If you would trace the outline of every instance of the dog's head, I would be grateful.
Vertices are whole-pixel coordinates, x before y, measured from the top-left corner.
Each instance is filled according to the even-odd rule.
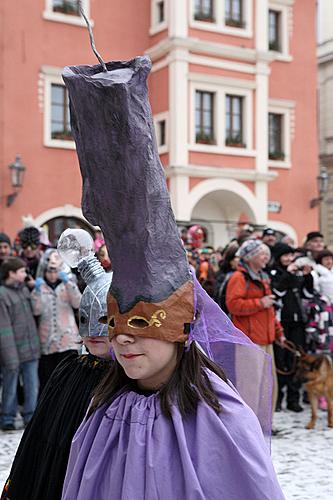
[[[315,380],[318,376],[321,368],[325,360],[325,356],[312,354],[307,354],[303,351],[301,351],[297,366],[297,369],[295,374],[295,378],[303,383],[310,382],[308,381]]]

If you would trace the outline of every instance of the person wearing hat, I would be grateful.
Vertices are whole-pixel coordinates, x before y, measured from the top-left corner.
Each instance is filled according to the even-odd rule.
[[[11,242],[9,236],[5,233],[1,232],[0,235],[0,268],[2,263],[5,259],[6,259],[11,256],[12,251],[11,246]]]
[[[234,324],[262,349],[272,357],[273,364],[272,368],[273,380],[272,407],[274,412],[277,396],[277,382],[274,358],[273,343],[276,337],[283,337],[283,331],[280,324],[276,318],[274,306],[275,297],[271,290],[268,276],[264,271],[270,259],[271,254],[269,248],[262,241],[252,239],[244,242],[239,249],[237,253],[240,259],[238,267],[229,280],[226,292],[226,304],[232,320]]]
[[[34,287],[37,271],[39,263],[41,256],[39,248],[40,242],[40,234],[39,230],[35,227],[31,226],[32,227],[27,227],[20,231],[18,234],[19,241],[21,248],[19,255],[20,258],[25,261],[26,265],[27,273],[26,284],[31,291]]]
[[[269,385],[269,358],[235,327],[203,289],[189,266],[172,209],[163,167],[158,156],[146,81],[151,68],[149,57],[138,57],[130,61],[107,62],[106,72],[99,66],[80,66],[65,68],[63,76],[70,95],[72,131],[76,142],[83,182],[82,211],[91,224],[101,227],[112,263],[113,276],[108,295],[107,322],[115,360],[108,375],[96,391],[86,418],[73,439],[62,496],[63,500],[118,499],[152,500],[189,499],[228,500],[232,498],[259,498],[263,500],[280,500],[284,498],[276,479],[266,441],[270,399],[266,389]],[[224,369],[248,400],[248,405],[228,381]],[[238,348],[243,354],[237,365],[228,354]],[[263,382],[259,376],[260,361],[265,365]],[[261,426],[254,413],[251,403],[262,420]]]
[[[262,235],[262,242],[266,244],[269,248],[272,248],[275,244],[277,240],[277,237],[276,232],[274,229],[270,228],[265,228]]]
[[[308,257],[312,259],[313,263],[314,264],[315,264],[315,260],[319,252],[320,252],[325,249],[325,244],[323,234],[319,231],[310,231],[306,236],[306,238],[304,244],[304,250]]]
[[[321,294],[328,298],[331,304],[333,303],[333,253],[328,249],[324,249],[317,254],[316,260],[316,264],[314,268],[313,274],[314,282],[315,289]]]
[[[19,374],[22,373],[24,395],[23,418],[25,425],[30,421],[37,402],[38,386],[38,360],[40,356],[40,350],[39,339],[32,311],[29,291],[25,285],[26,271],[26,266],[24,261],[16,257],[11,257],[3,262],[2,267],[3,283],[0,287],[0,363],[2,371],[3,380],[1,430],[6,431],[15,430],[15,421],[17,409],[17,386]]]
[[[305,349],[305,341],[306,337],[305,330],[308,320],[306,311],[303,304],[303,299],[310,299],[313,295],[313,279],[311,273],[312,267],[305,265],[300,269],[299,265],[294,260],[295,249],[285,243],[279,242],[273,248],[274,261],[270,270],[271,284],[272,290],[277,298],[277,315],[283,327],[286,339],[292,342],[296,347],[299,346]],[[294,372],[291,373],[293,364],[293,356],[289,350],[281,348],[278,344],[275,347],[276,364],[279,370],[278,375],[278,390],[277,411],[280,411],[284,396],[283,388],[286,387],[287,409],[296,412],[304,410],[299,403],[301,383],[294,380]]]

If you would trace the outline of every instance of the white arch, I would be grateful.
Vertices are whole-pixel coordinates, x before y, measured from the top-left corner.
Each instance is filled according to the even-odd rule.
[[[278,231],[280,231],[286,234],[292,238],[295,242],[296,246],[298,243],[298,236],[296,230],[290,225],[284,222],[280,221],[272,220],[268,220],[267,222],[267,226],[272,228]]]
[[[75,217],[82,220],[86,223],[90,225],[88,221],[83,216],[81,208],[68,204],[63,206],[50,209],[45,211],[40,214],[35,218],[34,217],[34,222],[36,226],[40,227],[48,221],[54,218],[59,217]]]
[[[191,215],[196,205],[204,196],[217,191],[227,191],[233,193],[242,199],[249,209],[254,223],[260,223],[260,221],[263,217],[263,208],[260,204],[251,190],[241,182],[231,179],[212,178],[201,182],[192,189],[188,195],[187,202],[187,220],[191,220]]]

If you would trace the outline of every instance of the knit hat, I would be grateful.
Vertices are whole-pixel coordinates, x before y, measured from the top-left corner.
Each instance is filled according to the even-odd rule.
[[[262,242],[261,240],[254,239],[250,239],[243,242],[243,243],[237,252],[237,256],[241,259],[245,261],[249,261],[250,260],[262,250],[265,246]]]
[[[11,242],[9,236],[5,233],[1,232],[0,235],[0,243],[8,243],[6,244],[11,245]]]
[[[277,260],[283,255],[291,253],[295,253],[295,248],[292,247],[284,243],[280,242],[277,242],[273,247],[271,251],[274,258]]]

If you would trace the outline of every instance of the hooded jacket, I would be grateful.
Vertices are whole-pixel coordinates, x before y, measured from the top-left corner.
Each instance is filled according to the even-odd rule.
[[[275,317],[275,311],[273,306],[266,308],[262,305],[261,299],[265,296],[272,294],[267,274],[261,273],[260,279],[247,265],[241,264],[230,278],[227,286],[226,297],[226,303],[234,325],[242,331],[255,343],[261,345],[266,345],[271,344],[274,340],[277,332],[281,327]]]
[[[40,357],[40,345],[35,322],[32,311],[29,291],[25,285],[6,285],[0,286],[0,365],[9,369],[17,369],[20,363],[35,360]]]

